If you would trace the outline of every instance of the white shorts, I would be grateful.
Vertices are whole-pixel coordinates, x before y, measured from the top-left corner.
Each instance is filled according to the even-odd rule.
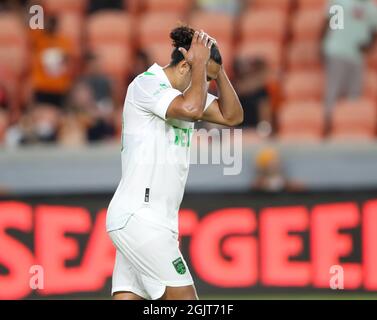
[[[173,287],[177,287],[193,285],[193,281],[185,261],[179,249],[178,235],[165,228],[157,226],[151,222],[134,214],[128,221],[124,228],[109,232],[109,236],[117,249],[112,281],[112,294],[123,291],[132,292],[145,299],[151,299],[155,300],[161,298],[165,291],[166,286]]]

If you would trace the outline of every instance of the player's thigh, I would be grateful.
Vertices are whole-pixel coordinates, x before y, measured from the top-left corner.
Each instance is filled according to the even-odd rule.
[[[115,292],[113,295],[113,300],[144,300],[144,298],[132,292],[125,292],[119,291],[121,292]]]
[[[131,263],[136,275],[141,289],[152,299],[158,299],[162,297],[166,291],[166,287],[175,287],[173,288],[192,286],[193,282],[192,278],[185,261],[179,249],[179,245],[177,235],[164,228],[157,227],[153,223],[144,220],[137,217],[133,217],[125,228],[114,233],[113,239],[117,246],[117,248]],[[187,295],[194,296],[192,289]]]
[[[167,286],[178,287],[187,286],[193,284],[192,279],[185,260],[180,251],[177,234],[171,232],[171,231],[155,227],[148,222],[142,222],[146,225],[149,232],[149,238],[144,240],[139,238],[139,244],[135,252],[137,259],[134,261],[138,266],[142,272],[147,278],[151,278],[159,280]]]
[[[131,262],[126,255],[124,255],[121,251],[117,249],[116,254],[113,272],[112,279],[112,288],[111,293],[115,299],[130,300],[139,300],[139,298],[148,299],[148,295],[145,291],[141,282],[140,282],[138,273],[133,266]],[[113,237],[112,233],[109,237]]]
[[[167,286],[165,290],[165,292],[161,298],[161,300],[198,300],[198,298],[194,284],[189,286],[175,287],[171,287]]]

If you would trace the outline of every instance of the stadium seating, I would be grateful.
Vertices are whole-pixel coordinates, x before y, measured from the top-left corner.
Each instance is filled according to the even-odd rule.
[[[309,10],[305,10],[299,11],[294,14],[292,18],[292,35],[294,41],[299,41],[308,40],[319,41],[323,28],[325,21],[325,11],[320,9],[321,10],[315,9],[311,9]]]
[[[119,44],[108,44],[104,46],[99,46],[94,49],[94,52],[98,58],[98,60],[104,71],[111,76],[120,77],[124,78],[130,69],[132,65],[132,61],[133,57],[132,52],[129,47],[124,46]]]
[[[52,14],[56,14],[58,15],[69,12],[70,13],[82,14],[84,13],[86,9],[88,4],[88,0],[41,0],[41,2],[42,6],[46,9],[47,13]]]
[[[115,10],[106,10],[93,14],[87,19],[86,29],[89,47],[94,47],[98,45],[111,44],[117,43],[129,46],[132,44],[134,27],[133,24],[133,19],[126,13]]]
[[[83,38],[83,27],[84,21],[81,15],[69,13],[59,16],[59,33],[69,39],[73,45],[74,55],[79,58],[82,54],[83,48],[82,42]]]
[[[277,117],[278,127],[278,139],[284,142],[294,142],[299,141],[312,142],[316,142],[322,139],[324,127],[324,109],[322,105],[318,103],[304,102],[299,103],[289,103],[283,106],[279,112]]]
[[[318,119],[323,113],[323,101],[325,86],[324,67],[321,60],[321,35],[326,17],[327,0],[250,0],[239,18],[223,13],[197,10],[190,11],[194,4],[194,0],[124,0],[126,10],[102,10],[85,16],[89,0],[40,0],[48,13],[57,14],[59,19],[59,33],[72,40],[76,58],[80,58],[87,49],[95,52],[103,69],[115,82],[115,86],[123,93],[126,80],[132,70],[135,51],[140,49],[149,54],[149,60],[164,65],[169,64],[172,47],[169,35],[172,28],[187,23],[196,29],[203,29],[217,39],[227,72],[232,78],[233,72],[233,61],[234,57],[263,58],[268,64],[283,96],[274,104],[280,128],[279,134],[283,139],[288,140],[302,133],[304,138],[315,140],[322,136],[323,124]],[[4,85],[11,96],[19,100],[27,92],[31,92],[30,86],[26,85],[29,75],[30,63],[29,34],[25,24],[19,15],[1,12],[0,17],[0,83]],[[351,108],[350,104],[340,103],[335,109],[331,138],[338,139],[350,136],[349,131],[355,129],[355,135],[359,137],[372,137],[375,133],[372,123],[359,116],[355,116],[354,121],[345,115],[347,109],[352,115],[355,109],[364,110],[373,118],[372,109],[377,110],[377,41],[367,57],[367,67],[364,80],[363,96],[371,100],[354,101],[352,105],[361,104],[358,108]],[[305,123],[307,116],[303,114],[303,110],[312,115],[314,124],[306,131],[297,123],[300,119]],[[365,123],[366,130],[361,130],[361,123]],[[287,129],[290,125],[294,126],[292,130]]]
[[[123,0],[123,6],[127,11],[130,14],[135,15],[139,14],[142,9],[143,9],[141,5],[143,1],[139,0]]]
[[[282,54],[282,46],[274,41],[261,41],[259,42],[247,42],[241,43],[236,52],[236,56],[242,58],[260,58],[264,59],[273,70],[273,71],[277,71],[281,68]]]
[[[269,41],[282,42],[285,38],[286,33],[287,17],[282,11],[278,10],[266,10],[252,10],[247,12],[241,16],[240,27],[240,33],[241,41],[245,42],[248,41]]]
[[[328,3],[328,0],[295,0],[297,1],[299,10],[314,9],[318,10],[322,10],[324,12],[326,7]]]
[[[192,4],[193,1],[187,0],[144,0],[143,7],[144,10],[148,12],[170,12],[178,14],[184,14],[191,8]]]
[[[377,122],[377,110],[373,101],[366,99],[360,99],[352,101],[341,101],[336,105],[332,115],[332,129],[330,137],[332,140],[343,141],[347,142],[351,140],[366,141],[374,139]]]
[[[371,71],[370,72],[366,72],[364,79],[364,96],[365,96],[376,101],[377,103],[377,69],[375,72]]]
[[[18,45],[16,46],[24,45],[26,41],[27,37],[25,27],[22,21],[19,16],[13,14],[5,13],[0,13],[0,46],[4,47],[7,46]]]
[[[30,61],[28,52],[27,52],[26,48],[22,47],[13,46],[11,47],[0,47],[0,64],[7,68],[9,72],[11,72],[13,76],[18,77],[22,76],[29,66]]]
[[[367,59],[368,65],[372,68],[377,69],[377,40],[372,47],[369,53],[368,54]]]
[[[23,87],[25,87],[25,81],[24,79],[30,67],[30,50],[25,27],[19,16],[7,13],[0,13],[0,83],[7,91],[9,98],[10,107],[14,112],[18,112],[20,106],[23,99]],[[13,112],[12,117],[16,114]],[[24,86],[20,86],[22,82]]]
[[[257,9],[262,8],[267,9],[277,9],[286,12],[288,12],[292,5],[293,1],[291,0],[254,0],[249,2],[249,6],[253,9]]]
[[[6,91],[9,97],[10,107],[13,111],[17,109],[19,109],[20,102],[22,99],[22,94],[20,85],[20,81],[19,79],[14,72],[4,65],[0,64],[0,86],[2,86]]]
[[[321,61],[320,57],[321,51],[320,44],[316,41],[312,41],[302,41],[294,42],[289,45],[287,49],[287,66],[289,71],[306,70],[310,69],[311,70],[316,69],[314,70],[319,70],[321,67]]]
[[[320,71],[297,71],[286,74],[285,78],[283,82],[283,89],[284,99],[287,101],[322,101],[323,97],[324,87],[324,74]]]
[[[140,16],[138,26],[138,39],[140,47],[147,47],[152,44],[157,43],[170,43],[169,34],[172,29],[180,24],[181,17],[173,13],[147,13]]]
[[[134,22],[133,17],[126,13],[118,10],[104,10],[89,16],[86,26],[86,33],[88,46],[97,56],[101,69],[109,76],[113,79],[116,95],[120,100],[123,93],[125,82],[132,68],[133,58],[135,46],[134,43],[135,36],[134,31]]]
[[[165,66],[166,65],[170,62],[170,58],[173,48],[171,44],[169,43],[163,42],[165,43],[154,43],[144,48],[145,52],[148,54],[149,58],[152,63],[156,62],[157,63],[161,66]]]
[[[17,15],[1,13],[0,16],[0,65],[7,69],[7,72],[11,74],[11,77],[20,77],[26,70],[30,62],[29,57],[27,36],[25,28],[21,19]]]
[[[96,55],[100,67],[107,76],[109,76],[113,83],[113,88],[116,99],[116,101],[121,101],[124,97],[125,92],[124,91],[128,77],[132,69],[134,56],[131,48],[127,46],[120,44],[108,44],[101,46],[97,46],[93,49],[93,53]]]
[[[197,30],[203,29],[210,35],[214,37],[219,43],[226,45],[232,45],[233,40],[234,36],[234,20],[232,16],[226,14],[214,13],[207,13],[198,11],[192,14],[189,19],[189,25],[193,28]]]

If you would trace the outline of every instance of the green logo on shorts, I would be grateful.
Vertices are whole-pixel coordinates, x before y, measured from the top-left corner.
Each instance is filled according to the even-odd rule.
[[[172,262],[177,272],[177,273],[182,275],[185,274],[186,270],[185,264],[183,262],[181,258],[179,258],[177,259]]]

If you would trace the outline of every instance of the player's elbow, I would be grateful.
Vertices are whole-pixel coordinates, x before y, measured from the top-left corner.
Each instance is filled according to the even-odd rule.
[[[241,125],[244,121],[244,115],[242,111],[241,113],[237,118],[235,121],[235,124],[234,122],[233,126],[237,126]]]
[[[234,127],[238,126],[242,124],[244,120],[244,116],[243,112],[239,112],[241,113],[233,117],[227,121],[227,125],[230,127]]]
[[[202,119],[203,115],[203,111],[198,110],[198,111],[193,114],[192,119],[194,121],[198,121]]]
[[[190,105],[186,105],[185,112],[186,110],[187,117],[193,121],[197,121],[201,119],[203,116],[203,109],[201,106],[192,104],[188,104]]]

